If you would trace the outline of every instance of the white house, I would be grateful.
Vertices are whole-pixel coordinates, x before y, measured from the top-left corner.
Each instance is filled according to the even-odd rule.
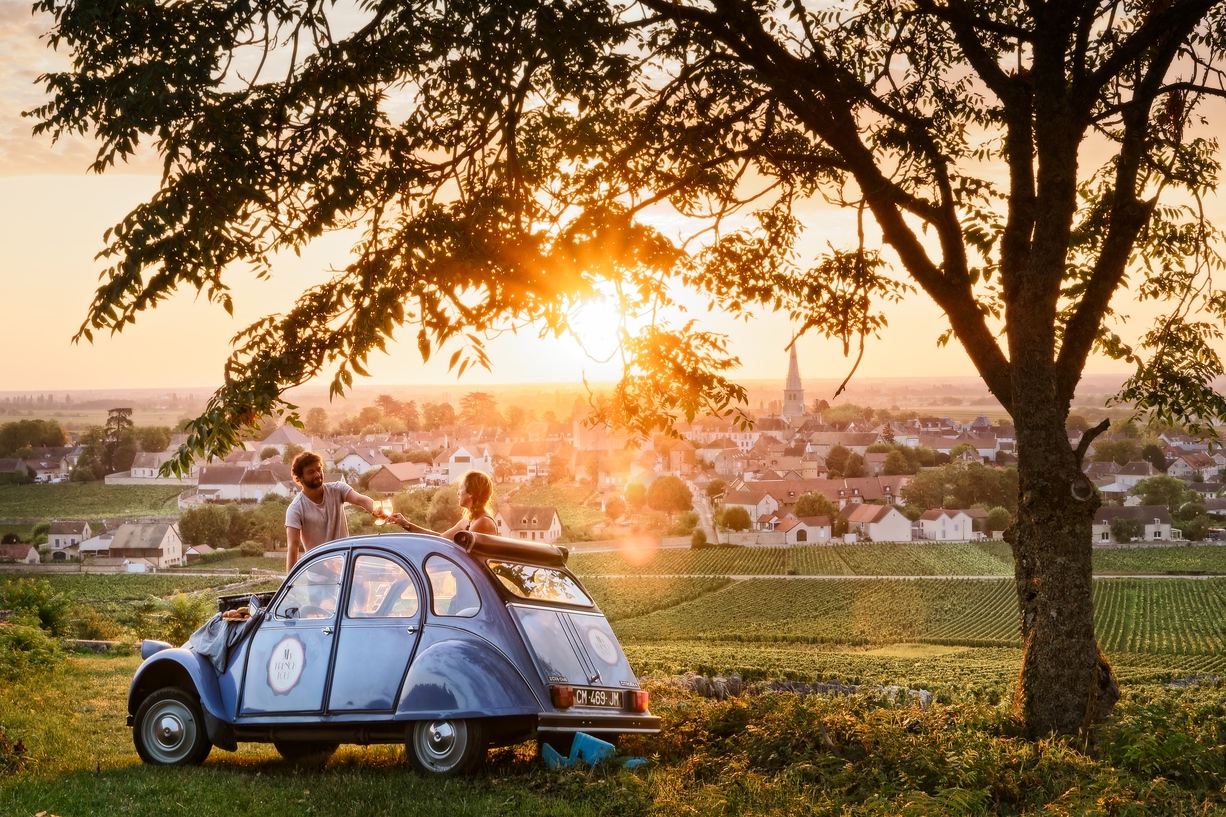
[[[1119,518],[1140,521],[1144,527],[1143,540],[1148,541],[1169,541],[1182,539],[1182,532],[1178,529],[1172,528],[1168,509],[1160,504],[1155,506],[1103,507],[1096,512],[1093,525],[1092,540],[1093,544],[1104,544],[1114,542],[1111,532],[1111,522]]]
[[[912,526],[910,520],[893,505],[860,504],[856,506],[848,518],[848,531],[868,540],[880,542],[902,542],[911,541]]]
[[[516,506],[510,505],[499,509],[495,515],[495,520],[499,535],[511,538],[523,539],[551,544],[557,540],[562,532],[560,519],[555,508],[547,506]]]
[[[968,541],[972,539],[973,525],[973,520],[968,514],[961,510],[932,509],[925,512],[920,518],[919,523],[922,539],[936,541]]]
[[[780,509],[780,504],[777,499],[768,493],[759,491],[730,491],[725,494],[723,505],[725,509],[736,506],[742,507],[748,512],[751,523],[756,528],[760,520],[773,514]]]
[[[833,544],[831,520],[827,516],[797,517],[789,513],[783,517],[775,529],[784,532],[784,539],[787,544],[807,545],[816,544]]]
[[[430,477],[432,482],[446,484],[454,482],[468,470],[479,470],[491,475],[493,474],[492,452],[485,446],[471,446],[461,445],[444,450],[434,459]]]
[[[391,464],[391,460],[378,449],[366,448],[349,448],[340,458],[335,460],[335,466],[337,470],[357,474],[362,474],[380,466]]]
[[[1219,473],[1219,465],[1214,457],[1204,452],[1189,452],[1176,457],[1168,467],[1166,475],[1183,479],[1190,479],[1194,477],[1199,477],[1206,480],[1211,480],[1217,477]]]

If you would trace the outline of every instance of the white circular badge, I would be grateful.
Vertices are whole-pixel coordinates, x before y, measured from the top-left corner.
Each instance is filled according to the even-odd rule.
[[[268,685],[276,694],[285,695],[296,686],[301,677],[305,662],[304,646],[296,636],[286,636],[273,648],[268,664]]]
[[[609,665],[615,665],[618,663],[617,658],[617,653],[614,644],[604,633],[597,629],[592,629],[588,631],[588,641],[596,655]]]

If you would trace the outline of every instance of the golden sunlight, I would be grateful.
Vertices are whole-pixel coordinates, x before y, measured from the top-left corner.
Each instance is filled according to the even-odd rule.
[[[588,357],[598,362],[606,362],[615,356],[618,351],[624,317],[614,296],[602,295],[581,302],[570,312],[570,323],[576,340]]]
[[[618,552],[627,563],[634,566],[642,566],[652,561],[658,553],[659,543],[655,538],[648,536],[636,536],[621,540],[618,544]]]

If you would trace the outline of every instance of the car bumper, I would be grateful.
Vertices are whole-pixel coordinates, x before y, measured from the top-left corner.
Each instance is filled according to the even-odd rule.
[[[574,732],[578,731],[629,734],[636,733],[653,734],[659,732],[661,720],[658,716],[596,713],[559,713],[557,714],[543,714],[538,717],[537,732]]]

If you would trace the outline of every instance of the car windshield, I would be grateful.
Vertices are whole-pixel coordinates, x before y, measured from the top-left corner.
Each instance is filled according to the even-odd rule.
[[[491,560],[486,563],[490,570],[506,589],[518,597],[538,601],[588,607],[593,605],[591,599],[570,576],[558,569]]]

